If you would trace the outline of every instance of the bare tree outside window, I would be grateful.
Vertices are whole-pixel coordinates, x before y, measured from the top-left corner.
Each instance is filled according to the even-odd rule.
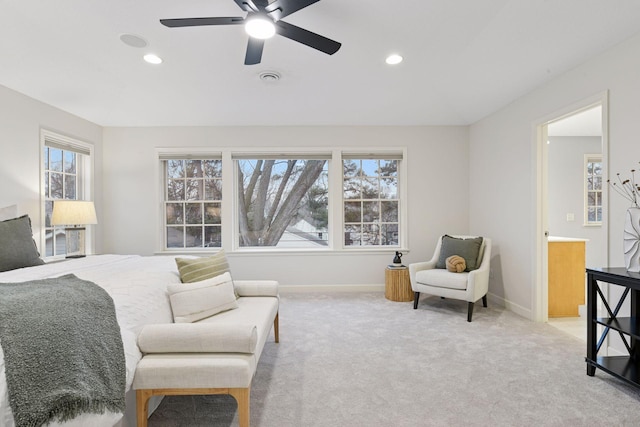
[[[349,159],[343,161],[343,196],[344,218],[344,246],[399,246],[399,207],[398,184],[398,160],[371,159]]]
[[[328,246],[328,165],[326,160],[285,159],[242,159],[236,160],[238,176],[238,234],[240,247],[294,247],[298,248]]]

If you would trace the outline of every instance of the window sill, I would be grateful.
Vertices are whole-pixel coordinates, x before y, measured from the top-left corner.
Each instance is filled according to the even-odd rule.
[[[226,255],[239,256],[254,256],[258,255],[263,256],[333,256],[378,255],[382,254],[386,255],[393,254],[398,251],[404,254],[409,253],[409,249],[396,247],[390,248],[374,248],[366,249],[359,247],[358,248],[338,249],[261,249],[257,248],[230,250],[225,250]],[[176,255],[184,256],[188,255],[197,256],[210,256],[218,252],[219,248],[213,250],[172,250],[156,251],[154,255]]]

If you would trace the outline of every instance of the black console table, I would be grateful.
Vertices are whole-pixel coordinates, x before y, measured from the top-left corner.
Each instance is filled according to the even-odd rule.
[[[597,269],[586,269],[587,275],[587,355],[586,359],[587,367],[587,375],[594,376],[596,367],[622,380],[640,388],[640,273],[632,273],[623,268],[599,268]],[[628,352],[628,356],[598,356],[598,352],[605,341],[606,336],[612,330],[619,334]],[[598,282],[604,282],[624,287],[622,295],[613,309],[603,294]],[[628,295],[630,299],[631,308],[629,317],[618,317],[619,311]],[[597,305],[598,295],[602,301],[608,313],[608,317],[597,318]],[[604,329],[601,335],[597,340],[597,325],[602,325]]]

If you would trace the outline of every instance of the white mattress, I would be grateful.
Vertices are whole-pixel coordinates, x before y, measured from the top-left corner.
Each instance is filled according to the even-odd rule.
[[[180,282],[174,257],[170,256],[147,257],[118,255],[101,255],[62,261],[0,273],[0,282],[19,282],[60,276],[71,272],[80,278],[94,282],[106,290],[114,300],[117,316],[121,329],[126,359],[126,381],[127,391],[130,389],[137,364],[141,357],[135,340],[142,326],[153,323],[172,323],[172,316],[166,289],[168,284]],[[72,420],[62,423],[52,423],[51,426],[77,427],[92,426],[112,426],[120,421],[122,414],[84,414]],[[15,427],[8,399],[4,360],[0,346],[0,427]],[[127,408],[128,411],[136,408]]]

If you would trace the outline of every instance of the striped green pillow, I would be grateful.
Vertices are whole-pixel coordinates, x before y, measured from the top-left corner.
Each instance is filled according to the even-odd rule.
[[[197,282],[221,275],[230,271],[224,250],[222,250],[210,257],[192,258],[175,258],[181,281],[184,283],[190,283]]]

